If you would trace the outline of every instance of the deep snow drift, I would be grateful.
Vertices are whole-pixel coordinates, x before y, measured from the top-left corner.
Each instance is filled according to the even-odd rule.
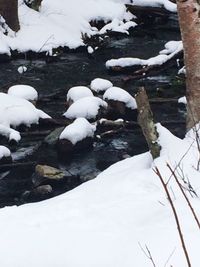
[[[166,129],[158,125],[160,136],[160,143],[162,147],[161,157],[153,162],[149,152],[122,161],[112,166],[102,173],[95,179],[84,184],[73,190],[55,198],[38,203],[15,207],[0,209],[0,234],[1,238],[0,247],[0,261],[2,266],[7,267],[19,266],[24,267],[56,267],[66,266],[73,267],[130,267],[134,266],[143,267],[152,266],[150,261],[144,254],[140,246],[144,248],[146,243],[151,253],[157,266],[170,266],[187,267],[185,259],[183,255],[172,212],[158,177],[153,171],[154,166],[158,167],[166,182],[171,174],[166,166],[168,162],[174,169],[179,161],[186,180],[189,180],[197,195],[200,195],[200,175],[196,168],[199,155],[192,131],[183,141],[174,136]],[[168,185],[180,219],[186,243],[193,267],[199,267],[199,251],[200,241],[199,230],[186,203],[172,177]],[[198,197],[185,190],[196,212],[200,217],[200,202]],[[187,184],[180,180],[186,190]]]

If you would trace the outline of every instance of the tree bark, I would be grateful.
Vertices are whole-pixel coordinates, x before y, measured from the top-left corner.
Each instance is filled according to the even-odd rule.
[[[200,0],[178,0],[177,3],[179,19],[180,26],[183,44],[184,50],[184,58],[186,69],[186,82],[187,112],[187,130],[191,129],[194,125],[200,121]]]
[[[141,127],[151,153],[153,158],[154,159],[160,156],[160,150],[161,148],[157,141],[159,135],[158,134],[156,127],[154,123],[153,116],[150,106],[149,102],[148,97],[144,88],[142,87],[141,87],[136,95],[136,99],[138,111],[138,122],[140,126]]]
[[[18,16],[18,0],[0,0],[0,14],[5,20],[7,24],[13,31],[17,32],[20,28]]]

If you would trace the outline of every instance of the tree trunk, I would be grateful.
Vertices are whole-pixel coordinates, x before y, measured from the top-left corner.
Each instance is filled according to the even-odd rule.
[[[7,24],[12,30],[16,32],[20,29],[18,17],[18,0],[0,0],[0,14],[5,20]]]
[[[144,88],[142,87],[141,87],[136,95],[136,99],[138,111],[138,122],[140,126],[141,127],[151,153],[153,158],[154,159],[160,156],[160,150],[161,148],[157,141],[159,135],[158,134],[156,127],[154,123],[153,116],[150,106],[149,102],[148,97]]]
[[[200,0],[178,0],[177,3],[179,19],[180,26],[183,44],[184,50],[184,58],[186,69],[186,83],[187,91],[186,89],[187,105],[187,130],[191,129],[194,125],[200,121]]]

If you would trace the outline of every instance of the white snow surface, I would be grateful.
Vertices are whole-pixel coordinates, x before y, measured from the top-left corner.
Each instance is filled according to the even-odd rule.
[[[5,157],[10,157],[11,156],[11,152],[10,151],[7,147],[3,146],[0,145],[0,160]]]
[[[164,180],[168,181],[171,195],[179,217],[190,259],[193,267],[199,267],[199,255],[200,239],[199,230],[185,201],[172,177],[169,181],[171,174],[165,163],[168,163],[174,168],[181,159],[181,167],[188,178],[196,193],[200,195],[200,185],[199,172],[195,168],[199,158],[199,153],[194,143],[191,147],[191,136],[182,140],[174,136],[166,129],[158,125],[162,150],[161,156],[153,162],[149,152],[122,161],[112,166],[103,172],[95,179],[83,184],[75,189],[57,197],[42,202],[0,209],[0,234],[1,238],[0,247],[0,262],[3,267],[36,267],[61,267],[65,266],[76,267],[130,267],[134,266],[143,267],[148,267],[152,266],[150,261],[144,254],[139,244],[145,249],[145,244],[150,251],[157,266],[172,266],[187,267],[180,242],[174,218],[168,201],[159,179],[152,169],[156,166],[159,168]],[[187,195],[193,206],[198,217],[200,216],[200,204],[199,197],[192,196],[186,191]],[[188,188],[185,183],[184,188]]]
[[[175,55],[182,51],[183,50],[183,46],[181,41],[170,41],[165,44],[165,49],[161,51],[160,51],[159,55],[156,56],[148,59],[132,58],[125,58],[113,59],[109,60],[106,62],[106,66],[108,69],[114,67],[123,67],[140,66],[144,66],[161,65],[168,61],[169,60]]]
[[[95,126],[91,124],[84,118],[78,118],[71,124],[64,129],[59,138],[60,139],[66,139],[68,140],[74,145],[78,142],[88,137],[93,137],[96,129],[96,126]]]
[[[187,105],[187,101],[186,96],[184,96],[178,99],[178,103],[182,103],[186,105]]]
[[[70,88],[67,94],[67,101],[72,100],[74,102],[82,98],[86,97],[93,96],[93,93],[92,92],[88,87],[84,86],[76,86],[71,88]]]
[[[19,85],[15,85],[9,88],[8,90],[8,94],[11,95],[21,98],[25,99],[26,100],[33,101],[38,99],[38,94],[36,90],[36,89],[31,86],[27,85],[23,85],[21,84]]]
[[[41,5],[40,12],[37,12],[32,9],[27,7],[23,2],[23,0],[18,0],[19,6],[19,12],[20,30],[11,36],[7,36],[0,32],[0,53],[10,54],[10,50],[16,50],[20,52],[25,52],[30,50],[36,52],[47,52],[52,55],[52,49],[60,46],[62,47],[66,46],[73,49],[83,45],[82,35],[86,35],[91,36],[98,33],[98,30],[94,30],[89,23],[92,20],[102,20],[106,23],[111,21],[112,24],[115,24],[115,20],[119,20],[119,25],[115,25],[116,30],[124,32],[134,24],[125,24],[134,17],[127,11],[123,0],[116,1],[114,0],[83,0],[78,0],[74,1],[64,0],[43,0]]]
[[[98,92],[105,91],[111,87],[113,86],[112,82],[111,82],[108,80],[100,78],[95,78],[95,79],[91,81],[90,87],[93,91]]]
[[[100,107],[104,107],[105,108],[107,107],[107,103],[101,99],[97,97],[91,96],[93,97],[85,97],[74,102],[63,115],[67,118],[70,119],[74,119],[82,117],[82,118],[91,119],[95,119],[98,114]]]
[[[137,107],[136,101],[128,92],[121,88],[117,87],[111,87],[104,93],[103,98],[105,100],[113,100],[120,101],[124,103],[125,103],[126,107],[130,108],[131,109],[136,109]]]

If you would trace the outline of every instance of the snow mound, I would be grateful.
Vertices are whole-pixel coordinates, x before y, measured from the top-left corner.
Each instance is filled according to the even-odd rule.
[[[123,33],[129,34],[128,30],[131,28],[134,28],[137,24],[134,22],[130,21],[125,23],[117,18],[116,18],[112,20],[113,21],[109,23],[104,26],[99,32],[100,34],[104,34],[108,32],[109,31],[113,31]]]
[[[187,100],[185,96],[182,97],[178,99],[178,103],[181,103],[187,105]]]
[[[87,137],[93,137],[96,129],[96,126],[95,126],[91,124],[84,118],[78,118],[71,124],[64,129],[59,138],[60,139],[66,139],[68,140],[74,145],[78,142],[86,138]]]
[[[92,81],[90,85],[90,87],[93,91],[98,92],[105,91],[114,85],[108,80],[100,78],[97,78],[93,80]]]
[[[27,85],[15,85],[11,87],[10,87],[8,91],[8,94],[14,96],[25,99],[26,100],[30,101],[34,101],[38,99],[38,94],[36,90],[31,86]]]
[[[32,124],[37,124],[40,118],[49,118],[51,117],[42,111],[37,109],[36,109],[34,105],[28,101],[20,98],[3,93],[0,93],[0,124],[9,127],[11,126],[16,127],[22,124],[29,126]]]
[[[76,86],[71,88],[70,88],[67,94],[67,101],[72,100],[74,102],[82,98],[86,97],[93,96],[93,94],[91,90],[87,87],[83,86]]]
[[[3,146],[0,145],[0,160],[5,157],[10,157],[11,156],[11,152],[10,151],[7,147]]]
[[[105,100],[112,100],[119,101],[125,103],[126,107],[132,109],[136,109],[137,107],[136,101],[128,92],[121,88],[117,87],[111,87],[104,93],[103,98]]]
[[[101,99],[93,96],[94,97],[87,97],[80,99],[73,103],[63,115],[67,118],[70,119],[74,119],[82,117],[82,118],[91,119],[95,119],[98,114],[99,110],[101,107],[105,108],[107,107],[107,103]]]
[[[10,141],[15,140],[13,141],[19,142],[21,139],[20,133],[17,131],[11,128],[0,124],[0,134],[1,136],[5,136]]]

